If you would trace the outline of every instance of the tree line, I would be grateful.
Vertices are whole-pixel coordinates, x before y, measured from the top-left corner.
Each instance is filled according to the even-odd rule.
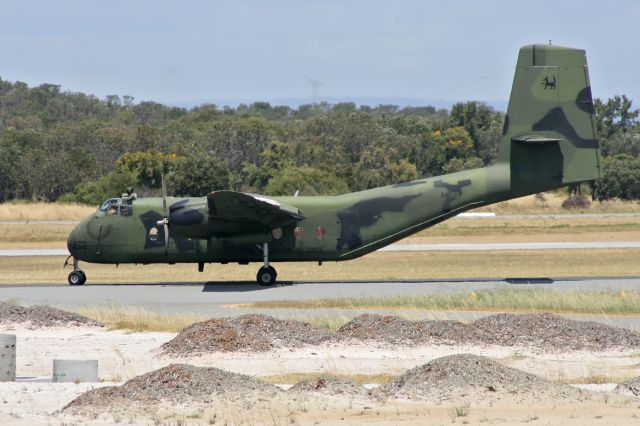
[[[302,195],[335,194],[364,189],[488,165],[495,161],[505,114],[478,102],[457,103],[449,110],[431,107],[357,106],[352,103],[315,103],[293,108],[260,102],[234,108],[203,105],[189,110],[146,101],[137,103],[129,96],[107,96],[104,100],[91,95],[61,90],[59,85],[47,84],[33,87],[21,82],[10,82],[0,79],[0,202],[18,199],[53,201],[60,200],[96,204],[107,198],[119,195],[125,187],[134,186],[140,195],[157,195],[163,175],[173,195],[200,196],[213,190],[227,188],[270,195],[293,195],[297,190]],[[619,198],[640,199],[640,131],[638,112],[626,96],[617,96],[606,101],[595,100],[596,124],[603,155],[603,178],[593,187],[592,196],[599,199]]]

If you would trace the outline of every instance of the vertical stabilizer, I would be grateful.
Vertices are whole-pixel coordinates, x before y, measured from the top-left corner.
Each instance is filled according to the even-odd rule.
[[[520,50],[499,152],[499,162],[510,164],[511,176],[511,191],[517,193],[531,193],[533,188],[537,192],[569,184],[594,180],[600,176],[599,153],[593,114],[593,105],[586,58],[584,50],[547,45],[529,45]]]

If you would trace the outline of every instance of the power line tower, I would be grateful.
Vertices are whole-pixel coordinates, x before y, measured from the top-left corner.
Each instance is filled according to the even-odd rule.
[[[312,89],[311,96],[312,99],[316,99],[319,98],[319,88],[326,85],[323,82],[313,79],[309,77],[305,76],[305,78]]]

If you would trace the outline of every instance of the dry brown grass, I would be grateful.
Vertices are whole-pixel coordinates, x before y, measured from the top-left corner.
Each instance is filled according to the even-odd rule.
[[[76,220],[80,220],[96,210],[96,207],[77,204],[49,203],[37,203],[16,201],[14,202],[0,204],[0,221],[58,221],[62,220],[67,221]]]
[[[479,243],[536,242],[591,241],[619,241],[640,240],[640,218],[636,217],[593,217],[547,218],[543,217],[529,218],[458,218],[447,221],[407,238],[402,242],[419,243]]]
[[[535,218],[460,218],[447,221],[405,239],[403,243],[499,243],[518,242],[607,241],[640,241],[640,217],[597,217],[549,218],[539,217]],[[49,225],[39,224],[17,225],[0,225],[0,248],[66,248],[66,240],[74,225]]]
[[[27,247],[39,243],[57,243],[61,248],[66,247],[66,241],[70,233],[73,229],[75,225],[43,224],[9,224],[11,225],[0,224],[0,247],[7,248],[10,244],[19,245],[23,244]],[[44,247],[44,244],[37,244],[38,247]]]
[[[138,332],[143,331],[177,332],[194,323],[209,319],[209,317],[202,315],[169,315],[153,312],[141,307],[136,306],[114,305],[97,305],[95,306],[82,306],[70,309],[72,311],[108,325],[112,329],[125,329]]]
[[[603,202],[593,201],[590,208],[582,210],[568,210],[561,207],[562,202],[568,197],[564,191],[544,193],[545,203],[541,202],[533,195],[502,202],[477,209],[474,211],[493,212],[500,214],[552,214],[575,213],[609,213],[640,212],[640,201],[626,201],[614,200]],[[14,201],[0,204],[0,221],[24,221],[45,220],[49,221],[62,220],[80,220],[95,211],[96,207],[69,203],[49,203],[21,201]]]
[[[474,211],[490,212],[494,212],[498,214],[535,214],[590,213],[611,213],[634,212],[640,212],[640,202],[634,201],[611,200],[602,202],[596,201],[591,201],[591,206],[587,209],[566,209],[562,208],[562,202],[569,196],[563,191],[553,191],[542,194],[545,200],[543,203],[533,195],[518,198],[483,207]]]
[[[386,384],[395,378],[395,376],[388,374],[355,374],[349,375],[334,373],[330,372],[314,373],[293,373],[264,376],[259,379],[271,384],[295,384],[301,381],[315,378],[321,376],[331,376],[354,381],[360,384]]]
[[[621,375],[613,376],[598,374],[578,377],[567,379],[559,379],[555,381],[556,383],[569,384],[599,384],[620,383],[633,378],[636,377],[633,373],[626,375]]]
[[[280,280],[320,281],[325,280],[392,280],[446,278],[504,277],[577,276],[590,275],[594,276],[611,275],[619,276],[640,275],[640,249],[595,249],[591,250],[539,250],[472,252],[387,252],[373,253],[362,258],[346,262],[324,263],[321,267],[314,263],[275,263]],[[88,283],[189,282],[205,282],[213,279],[217,282],[254,281],[258,263],[247,266],[231,264],[207,266],[205,273],[198,273],[195,264],[167,265],[122,265],[118,266],[80,263],[88,277]],[[0,284],[49,283],[65,284],[69,269],[62,270],[63,257],[8,258],[3,256],[0,260]]]

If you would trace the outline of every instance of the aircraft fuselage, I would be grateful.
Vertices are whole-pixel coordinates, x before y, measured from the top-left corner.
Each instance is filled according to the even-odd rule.
[[[510,187],[508,166],[498,165],[487,168],[476,169],[338,196],[288,197],[269,197],[281,203],[295,205],[304,216],[302,220],[274,230],[242,223],[209,224],[206,197],[167,198],[169,206],[186,202],[191,208],[202,212],[202,221],[184,226],[177,224],[170,224],[169,243],[165,249],[164,234],[157,224],[162,218],[162,198],[144,198],[132,201],[125,214],[111,214],[99,210],[81,222],[68,238],[68,246],[71,254],[80,260],[96,263],[171,263],[258,262],[263,260],[262,243],[269,243],[269,261],[339,261],[357,258],[438,223],[463,211],[505,199]]]

